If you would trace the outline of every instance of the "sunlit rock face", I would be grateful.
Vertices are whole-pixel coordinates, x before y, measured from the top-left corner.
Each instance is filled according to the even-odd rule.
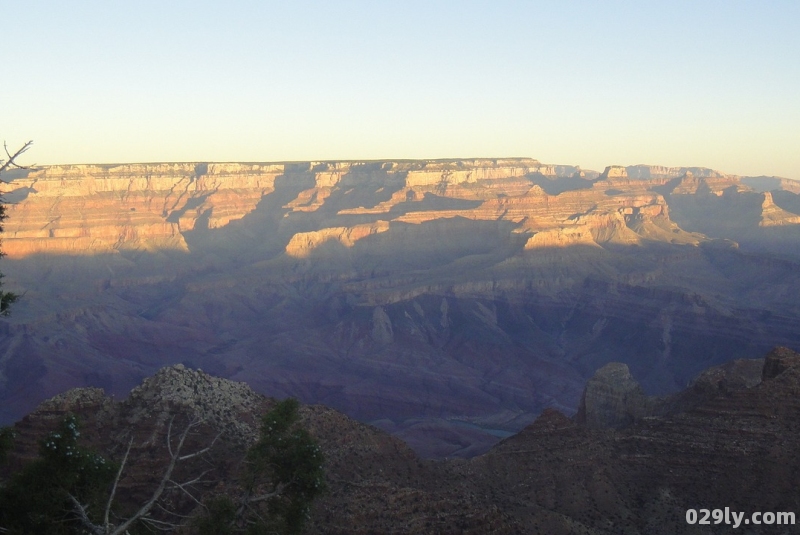
[[[575,412],[586,380],[607,362],[624,362],[647,394],[665,394],[683,387],[701,369],[736,358],[753,358],[775,345],[800,346],[800,198],[790,181],[761,177],[752,181],[702,168],[610,167],[601,173],[529,159],[467,159],[463,160],[217,164],[213,163],[56,166],[4,176],[8,212],[2,246],[8,255],[0,264],[8,288],[26,295],[0,330],[0,419],[10,422],[47,397],[74,386],[100,386],[120,396],[161,365],[181,363],[248,383],[262,393],[325,403],[399,435],[427,455],[472,455],[532,420],[545,406]]]
[[[638,240],[636,231],[628,232],[630,221],[672,229],[662,195],[641,189],[609,196],[602,190],[627,177],[625,168],[608,168],[596,185],[578,167],[545,165],[531,159],[412,162],[341,162],[294,164],[169,164],[52,166],[40,169],[14,180],[7,194],[11,202],[5,238],[5,252],[14,259],[37,253],[84,255],[132,250],[188,250],[187,233],[219,229],[256,211],[258,204],[279,189],[289,194],[281,204],[283,233],[296,231],[285,246],[287,254],[306,258],[313,249],[331,240],[349,248],[362,239],[387,229],[390,221],[415,224],[458,217],[479,221],[509,221],[515,225],[515,233],[528,235],[527,248],[610,242],[632,243]],[[680,236],[694,243],[698,239]]]
[[[27,177],[15,180],[7,195],[12,201],[21,198],[9,207],[10,225],[6,228],[5,251],[12,257],[21,257],[39,252],[78,255],[105,253],[128,249],[158,250],[167,249],[188,250],[182,233],[193,230],[199,219],[208,229],[221,227],[253,210],[264,195],[272,191],[275,177],[283,171],[283,166],[228,164],[141,164],[135,165],[101,166],[85,165],[48,167],[30,172]]]

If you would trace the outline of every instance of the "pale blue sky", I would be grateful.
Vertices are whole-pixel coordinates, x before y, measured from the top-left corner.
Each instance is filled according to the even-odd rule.
[[[641,163],[711,167],[732,173],[800,176],[800,1],[657,1],[605,2],[472,1],[186,2],[1,1],[3,74],[0,83],[0,137],[13,146],[32,138],[36,142],[26,161],[40,164],[175,161],[250,161],[529,156],[550,163],[573,164],[600,171],[605,165]]]

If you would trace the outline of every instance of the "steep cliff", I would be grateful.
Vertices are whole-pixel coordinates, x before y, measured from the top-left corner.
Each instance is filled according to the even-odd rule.
[[[82,255],[104,253],[127,249],[188,249],[182,233],[192,230],[200,218],[209,229],[223,226],[253,210],[264,195],[273,191],[275,178],[284,171],[281,165],[206,164],[140,164],[109,166],[84,165],[47,167],[32,171],[25,177],[14,180],[7,195],[15,202],[8,207],[13,223],[6,230],[5,250],[14,258],[37,253],[77,254]]]
[[[546,165],[527,159],[400,162],[334,162],[298,164],[165,164],[52,166],[34,170],[10,183],[7,195],[12,201],[5,238],[5,252],[14,259],[38,253],[85,255],[132,250],[190,250],[189,234],[222,228],[255,212],[261,202],[276,200],[284,218],[281,231],[298,237],[285,240],[293,256],[303,256],[336,233],[359,237],[336,241],[348,247],[364,236],[363,225],[383,225],[393,221],[417,224],[442,218],[463,217],[474,220],[508,220],[518,225],[517,232],[545,232],[527,246],[538,247],[619,240],[627,244],[637,240],[636,233],[625,232],[625,219],[635,215],[669,220],[663,197],[642,191],[609,195],[596,188],[573,167]],[[557,189],[558,194],[547,194],[543,188],[559,183],[570,184],[573,190]]]

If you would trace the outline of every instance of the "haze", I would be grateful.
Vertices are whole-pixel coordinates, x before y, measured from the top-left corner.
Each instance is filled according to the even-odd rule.
[[[608,164],[700,165],[742,175],[776,175],[800,179],[800,105],[800,39],[796,30],[800,17],[798,2],[675,2],[663,3],[603,2],[238,2],[233,5],[198,2],[75,3],[31,2],[8,8],[0,43],[4,52],[5,73],[0,91],[1,135],[12,146],[34,138],[36,145],[25,163],[37,164],[175,161],[261,161],[524,156],[601,170]]]

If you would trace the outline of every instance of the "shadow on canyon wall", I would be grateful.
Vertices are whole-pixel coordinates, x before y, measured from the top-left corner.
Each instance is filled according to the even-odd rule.
[[[665,394],[681,388],[704,367],[761,354],[776,344],[800,348],[800,309],[790,298],[800,290],[800,263],[751,254],[719,246],[572,247],[524,251],[512,224],[460,219],[415,224],[391,224],[386,232],[366,237],[350,248],[331,241],[300,260],[279,253],[267,260],[247,249],[220,264],[214,259],[231,254],[233,243],[218,253],[207,243],[198,253],[136,253],[90,257],[39,256],[20,261],[6,260],[3,268],[28,291],[0,335],[2,420],[9,423],[32,409],[40,401],[73,386],[100,386],[119,396],[163,365],[180,363],[250,384],[260,392],[279,397],[296,396],[308,403],[322,403],[396,433],[428,456],[479,454],[505,434],[519,430],[547,406],[573,413],[586,380],[600,367],[611,361],[625,362],[650,394]],[[265,227],[274,230],[275,220],[266,220]]]

